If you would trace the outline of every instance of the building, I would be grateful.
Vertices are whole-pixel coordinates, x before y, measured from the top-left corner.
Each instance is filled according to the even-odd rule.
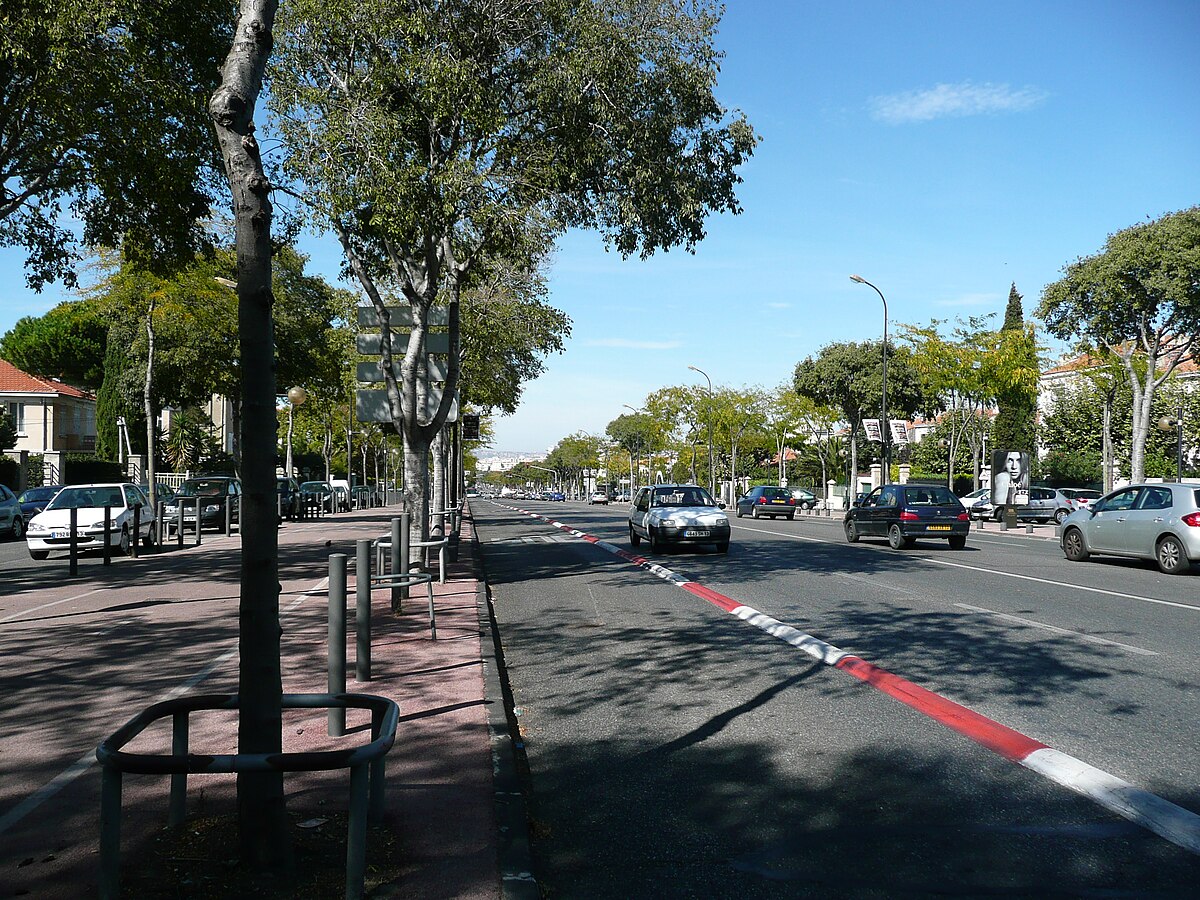
[[[0,407],[6,410],[16,424],[18,433],[17,444],[11,451],[38,454],[54,452],[94,452],[96,443],[96,400],[91,394],[54,379],[44,379],[30,375],[5,360],[0,360]]]

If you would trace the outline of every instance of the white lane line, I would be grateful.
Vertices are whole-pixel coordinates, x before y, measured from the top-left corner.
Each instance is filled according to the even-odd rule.
[[[75,596],[47,603],[16,613],[10,615],[0,619],[0,623],[11,621],[30,614],[59,605],[75,601],[94,594],[102,592],[107,589],[102,588],[92,590]]]
[[[0,835],[57,793],[90,770],[96,763],[95,750],[91,750],[57,775],[53,779],[0,816]],[[182,695],[204,681],[238,653],[238,643],[235,637],[233,647],[216,657],[203,669],[153,702],[172,699]],[[326,589],[328,582],[327,576],[284,608],[283,612],[292,612],[311,595]]]
[[[912,558],[938,565],[993,575],[1028,581],[1069,589],[1143,602],[1180,608],[1200,612],[1200,606],[1191,604],[1148,597],[1033,576],[959,563],[928,556],[916,556]],[[735,526],[746,530],[804,541],[832,545],[840,545],[844,542],[761,529],[750,529],[743,526]],[[879,552],[884,552],[883,548],[874,548],[865,544],[866,548],[875,549]]]
[[[911,595],[917,593],[892,584],[861,576],[848,573],[836,573],[839,577],[865,584],[874,587]]]
[[[1083,633],[1066,629],[1048,624],[962,603],[954,603],[956,607],[983,614],[1021,625],[1042,629],[1055,633],[1076,638],[1091,643],[1119,648],[1133,653],[1151,656],[1160,655],[1154,651]]]

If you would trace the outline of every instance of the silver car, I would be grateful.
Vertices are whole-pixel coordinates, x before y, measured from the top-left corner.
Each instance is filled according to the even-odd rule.
[[[1064,553],[1070,561],[1083,561],[1094,553],[1154,560],[1165,574],[1184,574],[1192,563],[1200,562],[1200,486],[1185,484],[1139,484],[1121,488],[1094,502],[1090,509],[1080,509],[1068,516],[1063,523],[1061,540]]]

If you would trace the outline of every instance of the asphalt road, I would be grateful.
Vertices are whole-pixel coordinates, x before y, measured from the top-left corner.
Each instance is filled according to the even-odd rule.
[[[1195,896],[1200,861],[1194,854],[1036,774],[620,557],[509,507],[477,500],[473,506],[530,772],[534,844],[542,886],[554,897],[991,896]],[[933,542],[897,553],[880,540],[847,545],[838,519],[804,518],[794,522],[736,520],[730,554],[684,551],[654,557],[665,567],[1188,810],[1200,811],[1200,723],[1194,640],[1200,628],[1199,576],[1168,578],[1146,564],[1119,561],[1065,562],[1056,542],[995,530],[973,533],[964,552]],[[525,502],[521,506],[628,549],[624,508]]]

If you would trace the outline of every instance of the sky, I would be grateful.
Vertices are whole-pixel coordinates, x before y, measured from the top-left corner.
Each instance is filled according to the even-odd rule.
[[[542,452],[576,431],[602,435],[608,423],[664,386],[706,383],[688,365],[706,371],[716,388],[789,383],[795,364],[831,342],[877,340],[883,335],[883,305],[875,291],[848,278],[859,273],[886,296],[891,335],[901,325],[995,313],[998,326],[1014,282],[1031,317],[1045,288],[1075,259],[1100,252],[1109,233],[1200,203],[1199,3],[1194,0],[1127,2],[801,2],[728,0],[716,44],[725,55],[716,93],[724,107],[743,110],[762,141],[740,173],[742,214],[715,217],[694,255],[678,249],[647,260],[623,260],[594,233],[570,232],[561,240],[551,272],[549,301],[573,319],[565,352],[548,358],[546,374],[527,385],[517,413],[493,419],[495,450]],[[52,288],[39,296],[25,289],[18,254],[0,250],[0,334],[23,315],[40,315],[64,297]],[[340,253],[333,237],[309,237],[302,245],[313,271],[336,280]]]

